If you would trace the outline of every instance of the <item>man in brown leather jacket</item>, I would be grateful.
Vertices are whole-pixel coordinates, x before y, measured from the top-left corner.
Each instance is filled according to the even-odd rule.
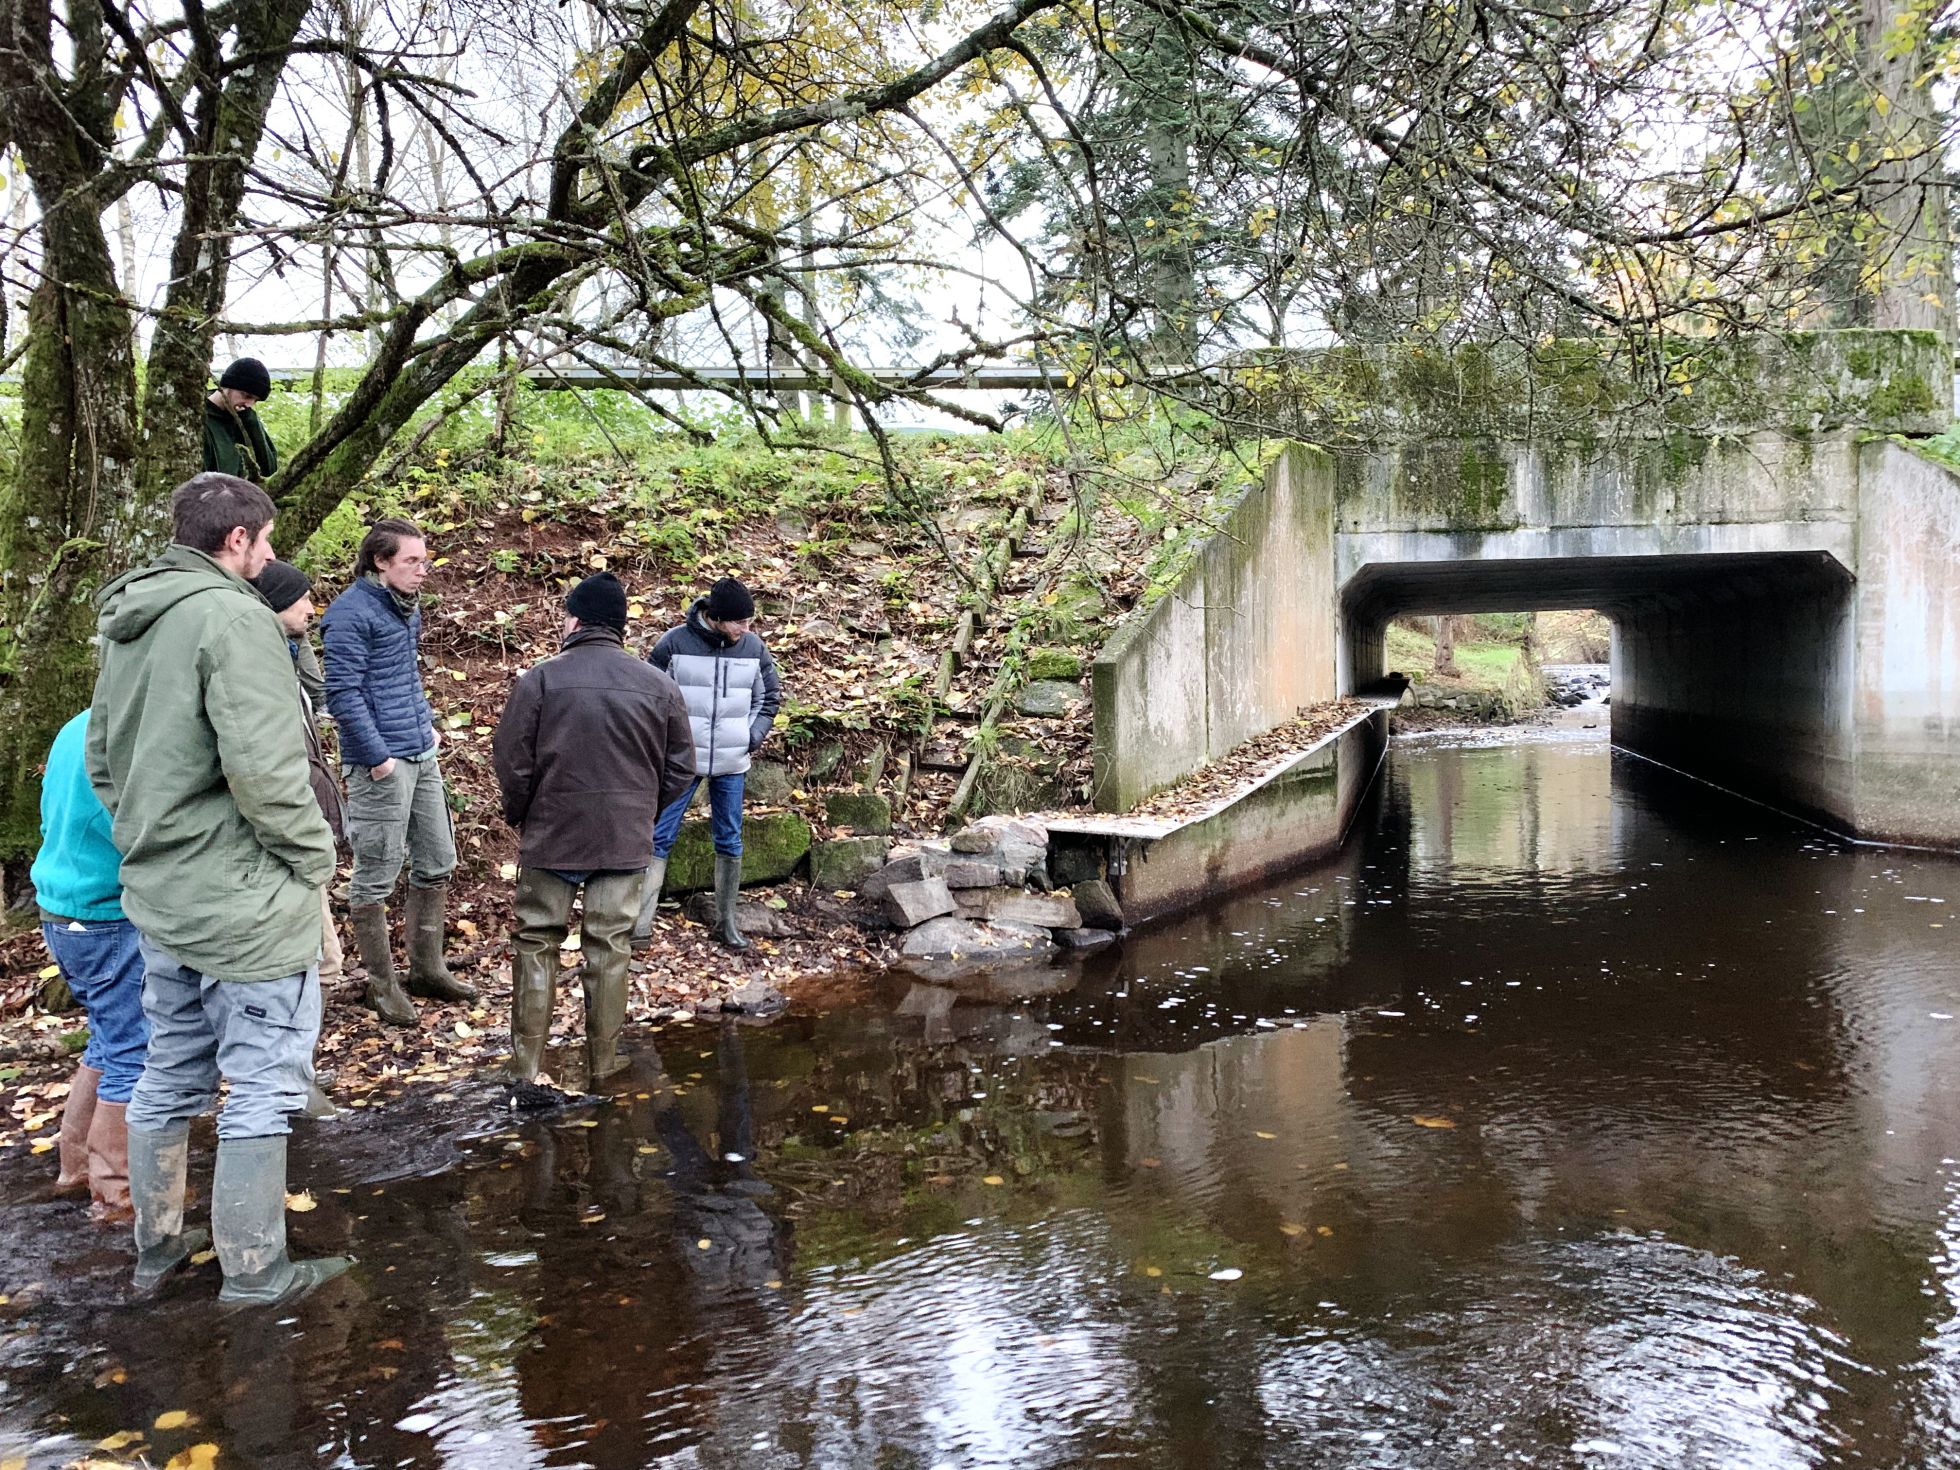
[[[684,697],[672,678],[624,650],[627,596],[611,572],[586,577],[567,597],[562,651],[519,677],[497,728],[493,755],[505,819],[521,833],[515,906],[511,1079],[531,1083],[540,1073],[551,1018],[558,951],[568,929],[573,897],[584,888],[581,943],[589,1087],[623,1069],[616,1042],[625,1014],[629,940],[651,851],[653,819],[693,780],[693,747]]]

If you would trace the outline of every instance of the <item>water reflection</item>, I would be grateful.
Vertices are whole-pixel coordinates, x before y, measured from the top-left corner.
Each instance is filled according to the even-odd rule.
[[[302,1245],[343,1244],[363,1260],[341,1289],[279,1320],[221,1317],[195,1289],[143,1313],[108,1305],[118,1252],[76,1240],[58,1207],[10,1205],[1,1453],[61,1464],[100,1438],[189,1406],[198,1424],[144,1440],[158,1463],[195,1441],[217,1442],[236,1463],[449,1466],[1337,1466],[1934,1464],[1960,1459],[1960,1145],[1952,863],[1842,847],[1584,741],[1401,749],[1361,834],[1337,860],[1065,970],[1003,974],[945,987],[871,976],[862,1002],[760,1028],[688,1026],[644,1045],[610,1106],[517,1125],[495,1117],[491,1090],[397,1114],[370,1134],[308,1140],[323,1207],[294,1226]]]

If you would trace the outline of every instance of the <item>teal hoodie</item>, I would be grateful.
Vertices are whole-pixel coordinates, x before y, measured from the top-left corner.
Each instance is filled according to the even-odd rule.
[[[43,776],[40,809],[43,841],[29,873],[42,911],[67,919],[101,922],[122,920],[120,867],[121,857],[111,838],[111,817],[91,786],[87,771],[85,743],[89,711],[85,710],[63,725],[49,750]]]

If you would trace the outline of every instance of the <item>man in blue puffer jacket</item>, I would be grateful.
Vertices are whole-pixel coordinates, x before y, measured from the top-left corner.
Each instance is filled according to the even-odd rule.
[[[695,749],[696,780],[660,813],[654,828],[654,854],[632,940],[637,946],[649,943],[668,858],[688,806],[703,779],[708,782],[715,851],[716,937],[730,949],[748,948],[735,919],[741,873],[743,793],[751,757],[767,738],[782,699],[776,666],[762,639],[751,630],[755,607],[747,587],[733,577],[717,580],[706,597],[695,601],[684,624],[665,633],[649,654],[649,661],[675,679],[685,697]]]
[[[424,690],[419,660],[419,593],[431,566],[426,541],[414,523],[393,517],[379,520],[363,539],[356,561],[356,579],[322,617],[328,707],[338,727],[347,791],[345,822],[353,857],[350,916],[367,978],[366,1003],[391,1025],[413,1026],[417,1018],[409,993],[449,1001],[475,1000],[477,991],[450,974],[444,959],[446,894],[456,855],[432,715]],[[406,857],[410,869],[406,921],[409,962],[406,994],[394,970],[386,909]]]

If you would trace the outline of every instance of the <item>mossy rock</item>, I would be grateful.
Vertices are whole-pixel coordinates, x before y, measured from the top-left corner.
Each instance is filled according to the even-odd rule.
[[[781,881],[793,875],[812,847],[812,831],[807,821],[792,813],[745,815],[743,822],[742,883],[753,884]],[[674,895],[713,888],[715,856],[709,819],[700,817],[683,823],[669,859],[664,892]]]
[[[1082,678],[1083,668],[1081,657],[1071,650],[1054,648],[1037,648],[1030,651],[1027,661],[1027,675],[1030,680],[1076,680]]]
[[[828,795],[825,805],[827,822],[832,826],[850,828],[862,833],[887,833],[891,830],[892,818],[890,801],[885,796],[864,792],[841,792]]]
[[[829,740],[816,745],[810,750],[806,766],[807,778],[814,782],[822,781],[836,772],[845,759],[846,751],[841,741]]]
[[[816,843],[810,853],[812,887],[827,891],[843,890],[855,892],[867,877],[884,866],[889,850],[889,841],[883,836],[864,836],[837,839]]]
[[[789,799],[793,784],[787,767],[774,760],[754,760],[745,779],[745,799],[759,805],[777,806],[785,804]]]

